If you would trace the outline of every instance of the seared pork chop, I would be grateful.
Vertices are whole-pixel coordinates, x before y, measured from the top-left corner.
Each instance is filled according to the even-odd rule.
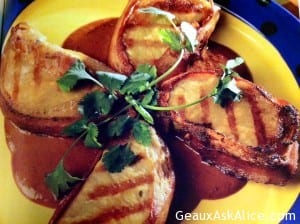
[[[215,104],[212,98],[207,99],[201,103],[182,110],[168,112],[161,117],[167,124],[168,122],[177,134],[184,138],[189,145],[201,154],[202,159],[208,163],[213,165],[225,172],[240,178],[245,178],[263,183],[284,184],[292,174],[296,172],[298,160],[298,153],[299,147],[298,143],[300,118],[298,112],[294,107],[283,101],[277,100],[257,85],[242,78],[235,78],[237,85],[242,91],[243,97],[240,102],[232,102],[223,109],[219,104]],[[189,103],[194,101],[210,93],[218,83],[219,77],[218,75],[211,73],[190,72],[178,76],[166,81],[162,84],[159,101],[160,106],[171,106]]]
[[[119,173],[111,173],[107,171],[102,160],[99,161],[73,201],[65,207],[58,209],[51,222],[60,224],[93,223],[126,223],[130,224],[135,223],[152,223],[161,224],[165,223],[173,194],[175,181],[168,149],[156,133],[154,129],[151,129],[152,142],[150,146],[146,147],[138,143],[131,137],[128,141],[131,149],[138,157],[137,161],[124,169]]]
[[[97,70],[112,71],[102,63],[80,53],[63,49],[61,47],[48,43],[45,36],[32,28],[28,24],[22,23],[12,28],[10,36],[5,46],[1,60],[0,85],[0,99],[2,111],[6,117],[22,128],[31,131],[45,134],[60,135],[62,128],[78,119],[80,115],[77,109],[77,105],[84,95],[93,90],[94,86],[86,85],[76,91],[69,93],[62,92],[58,87],[56,81],[60,77],[78,60],[83,61],[91,73]]]
[[[155,7],[167,11],[175,15],[177,26],[183,21],[191,23],[197,30],[197,37],[200,47],[206,44],[219,18],[219,8],[215,6],[208,1],[204,0],[183,0],[175,1],[157,0],[153,1],[143,0],[131,0],[128,4],[121,16],[116,26],[112,39],[110,47],[108,62],[111,67],[117,71],[126,74],[132,73],[139,64],[149,63],[156,66],[159,74],[167,70],[176,60],[178,56],[176,52],[170,50],[169,46],[161,40],[159,33],[162,29],[175,30],[167,19],[163,17],[139,12],[140,8]]]

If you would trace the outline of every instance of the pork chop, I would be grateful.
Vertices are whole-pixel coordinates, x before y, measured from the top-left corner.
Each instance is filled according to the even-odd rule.
[[[53,44],[47,42],[46,37],[25,23],[21,23],[12,28],[10,35],[5,45],[1,60],[0,83],[0,104],[5,117],[11,120],[21,128],[34,132],[53,135],[59,135],[64,127],[78,119],[80,115],[77,109],[78,103],[84,95],[92,91],[95,87],[91,85],[86,85],[74,92],[66,93],[60,90],[56,82],[59,77],[63,76],[66,71],[79,59],[84,62],[88,70],[92,73],[97,70],[110,71],[109,67],[83,54],[74,51],[66,50]]]
[[[181,136],[193,149],[201,154],[202,159],[208,163],[217,167],[224,172],[235,176],[239,178],[245,178],[259,182],[277,184],[284,184],[297,170],[299,143],[298,145],[300,119],[298,111],[291,105],[284,101],[276,99],[260,87],[251,82],[239,77],[235,78],[238,88],[242,90],[243,97],[240,102],[231,102],[224,108],[214,102],[212,98],[207,99],[201,103],[182,110],[172,111],[161,115],[161,119],[177,134]],[[166,81],[162,84],[159,101],[160,106],[171,106],[189,103],[194,101],[210,93],[218,83],[219,75],[212,73],[191,72],[179,75]]]
[[[146,147],[138,143],[132,138],[125,140],[129,143],[131,150],[139,157],[136,162],[117,173],[111,173],[106,170],[103,162],[103,158],[97,163],[94,169],[81,188],[73,200],[69,203],[61,203],[65,206],[57,209],[52,219],[51,223],[65,224],[86,223],[149,223],[164,224],[167,217],[175,186],[175,179],[168,149],[157,134],[154,129],[151,129],[152,142],[151,145]]]

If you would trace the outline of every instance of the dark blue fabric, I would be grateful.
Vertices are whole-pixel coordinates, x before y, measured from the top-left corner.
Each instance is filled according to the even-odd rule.
[[[216,1],[224,4],[229,10],[238,15],[244,19],[255,27],[260,30],[262,25],[266,22],[271,22],[277,26],[277,32],[271,35],[265,37],[278,49],[282,56],[286,61],[291,70],[296,78],[299,86],[300,84],[300,46],[299,42],[300,38],[300,22],[297,18],[284,8],[278,4],[274,1],[260,0],[216,0]],[[267,2],[263,5],[262,2]]]
[[[294,203],[292,207],[289,211],[285,219],[284,219],[279,223],[282,224],[299,224],[300,222],[300,195],[298,195],[298,197],[296,201]],[[295,220],[289,218],[293,217],[289,215],[292,215],[295,214]]]
[[[4,3],[3,17],[2,34],[1,41],[1,45],[2,47],[2,42],[10,27],[12,23],[19,13],[31,2],[33,1],[31,0],[6,0]]]

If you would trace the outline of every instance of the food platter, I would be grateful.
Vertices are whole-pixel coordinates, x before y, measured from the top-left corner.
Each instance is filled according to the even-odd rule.
[[[212,38],[213,40],[230,48],[236,52],[244,58],[253,76],[254,82],[265,87],[271,93],[277,97],[285,99],[300,109],[300,92],[296,81],[288,65],[274,46],[264,38],[262,34],[248,24],[224,10],[219,25]],[[54,0],[52,1],[35,1],[28,6],[18,17],[14,23],[23,22],[27,22],[34,27],[47,36],[49,42],[61,45],[67,36],[79,27],[96,20],[112,17],[118,17],[128,1],[113,0],[109,1],[101,0],[92,0],[83,2],[78,0],[69,1],[61,0]],[[293,182],[283,187],[271,185],[267,185],[248,182],[245,187],[236,193],[226,198],[215,200],[202,200],[194,212],[205,214],[219,212],[227,212],[231,213],[240,212],[244,212],[253,215],[253,220],[240,219],[233,220],[229,223],[263,223],[279,223],[278,216],[289,212],[300,192],[300,180],[298,176]],[[41,223],[47,223],[54,210],[36,204],[30,201],[23,196],[18,189],[13,179],[11,168],[9,151],[6,145],[3,118],[2,113],[0,116],[0,151],[1,155],[0,162],[1,175],[0,182],[0,224],[13,223],[18,224]],[[223,220],[206,220],[205,223],[223,223]],[[259,213],[263,216],[261,221],[258,217]]]

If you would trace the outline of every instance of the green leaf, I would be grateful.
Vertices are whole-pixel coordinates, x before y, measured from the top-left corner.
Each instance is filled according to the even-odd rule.
[[[148,124],[144,122],[140,121],[138,121],[134,123],[133,130],[133,135],[137,142],[145,146],[149,146],[150,145],[152,140],[151,135],[150,129]]]
[[[122,115],[108,124],[107,133],[109,137],[117,136],[117,137],[122,135],[129,127],[130,124],[132,120],[128,115]]]
[[[73,123],[65,128],[64,127],[63,134],[67,136],[74,137],[79,135],[88,128],[87,127],[88,120],[84,118],[82,119],[81,119]]]
[[[227,62],[224,68],[224,72],[216,87],[212,92],[212,95],[215,103],[219,104],[223,107],[224,107],[231,102],[234,102],[239,101],[242,97],[242,91],[237,87],[236,82],[233,76],[236,76],[232,69],[242,64],[244,61],[242,58],[238,57],[237,58],[229,60]]]
[[[103,84],[103,86],[109,90],[111,92],[120,90],[121,87],[124,83],[128,77],[124,75],[117,73],[115,73],[98,71],[96,73],[99,81]]]
[[[185,48],[184,47],[181,40],[180,34],[174,31],[166,29],[161,29],[159,32],[161,38],[164,43],[168,44],[171,49],[178,52],[182,50],[181,49]]]
[[[98,142],[98,138],[99,132],[98,128],[95,123],[92,122],[88,124],[86,138],[85,136],[84,142],[85,146],[93,148],[100,148],[103,146]]]
[[[150,90],[149,89],[143,97],[141,103],[142,106],[147,105],[156,105],[157,92],[155,90],[151,89]]]
[[[146,8],[140,8],[138,11],[142,13],[147,13],[155,15],[163,16],[167,18],[169,21],[173,21],[171,20],[175,19],[175,15],[169,12],[162,10],[158,8],[152,7],[148,7]]]
[[[197,47],[198,43],[197,36],[197,31],[191,24],[186,22],[182,22],[181,25],[181,30],[183,33],[185,37],[186,45],[186,49],[190,52],[194,52],[196,47]]]
[[[148,73],[143,73],[135,72],[127,79],[120,91],[120,93],[124,95],[127,94],[135,94],[137,93],[145,90],[149,84],[149,81],[151,81],[153,76]]]
[[[79,60],[77,60],[63,76],[57,80],[57,83],[60,89],[65,92],[68,92],[72,90],[79,80],[90,80],[94,82],[99,85],[100,83],[91,76],[85,69],[85,65]]]
[[[100,115],[105,115],[109,114],[115,101],[115,99],[111,94],[102,92],[101,92],[97,90],[93,92],[88,94],[87,94],[79,104],[79,111],[85,118],[90,119],[96,118]]]
[[[134,107],[134,108],[145,120],[146,121],[151,124],[154,124],[154,121],[152,116],[142,105],[138,104],[138,103],[134,98],[133,100],[132,96],[125,96],[125,100],[131,105]]]
[[[136,73],[145,73],[149,74],[152,78],[152,79],[157,77],[157,70],[155,66],[153,65],[145,64],[141,64],[140,66],[139,64],[136,70]]]
[[[144,120],[148,122],[150,124],[154,124],[154,121],[152,116],[145,108],[138,104],[134,105],[133,105],[136,111],[142,116]]]
[[[131,150],[128,144],[124,145],[120,145],[112,147],[105,153],[104,154],[102,160],[104,164],[104,166],[108,171],[112,173],[116,173],[120,172],[127,166],[131,164],[135,160],[136,156]]]
[[[225,83],[220,84],[220,86],[216,91],[215,95],[213,97],[215,103],[219,104],[223,107],[225,107],[231,102],[233,102],[240,101],[242,97],[242,92],[236,85],[236,81],[233,79]],[[222,80],[219,81],[222,82]]]
[[[60,198],[71,190],[73,186],[83,179],[80,178],[71,176],[64,168],[63,164],[63,160],[61,160],[58,164],[54,171],[46,175],[45,180],[46,184],[51,191],[52,191],[56,198],[56,199],[60,199]]]

